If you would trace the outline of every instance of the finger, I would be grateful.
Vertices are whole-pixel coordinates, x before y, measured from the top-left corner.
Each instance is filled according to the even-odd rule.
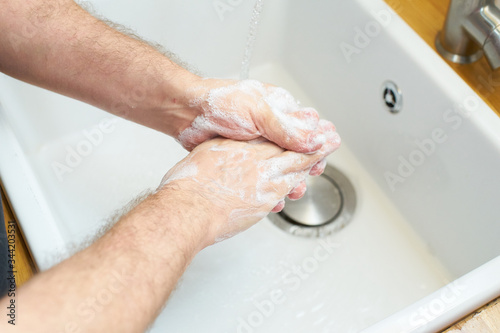
[[[176,139],[186,150],[191,151],[196,147],[202,143],[207,141],[217,136],[216,132],[206,131],[199,128],[194,124],[189,127],[185,129],[178,135]]]
[[[261,167],[267,171],[269,180],[276,179],[292,174],[300,173],[310,169],[316,163],[313,159],[316,157],[312,155],[310,156],[305,154],[297,153],[289,151],[285,151],[276,156],[260,162]]]
[[[288,113],[287,112],[287,116],[291,118],[290,121],[292,122],[296,122],[296,127],[301,129],[313,131],[317,129],[320,118],[318,112],[313,108],[302,108],[302,109]]]
[[[268,107],[262,108],[259,113],[255,115],[254,121],[259,131],[263,136],[288,150],[299,152],[308,153],[320,149],[324,142],[324,137],[315,133],[319,118],[317,111],[312,108],[301,108],[290,93],[284,89],[275,87],[267,87],[267,95],[263,98]]]
[[[282,153],[284,149],[271,142],[264,138],[260,138],[248,141],[237,141],[221,137],[217,137],[207,141],[197,146],[192,152],[199,152],[213,156],[218,153],[222,153],[223,155],[228,157],[233,156],[238,153],[244,153],[244,151],[252,151],[260,159],[264,159],[264,160],[275,157]]]
[[[270,113],[268,113],[264,125],[259,125],[259,132],[269,140],[284,148],[285,149],[296,152],[305,153],[315,152],[321,148],[325,142],[325,136],[315,130],[309,129],[310,125],[304,125],[305,122],[289,115],[283,114],[278,115]],[[315,122],[312,119],[310,123]]]
[[[309,173],[312,176],[319,176],[323,173],[325,169],[327,164],[326,159],[323,159],[314,165]]]
[[[298,173],[307,171],[308,174],[313,167],[313,166],[319,162],[324,159],[324,155],[318,152],[313,154],[306,154],[298,153],[290,151],[285,151],[280,154],[264,162],[272,166],[272,170],[273,169],[279,174],[287,174]]]
[[[336,131],[335,126],[331,122],[321,119],[318,125],[318,130],[325,135],[326,142],[317,153],[324,155],[325,157],[332,153],[340,147],[341,143],[341,139],[339,135]]]
[[[285,205],[285,201],[283,200],[281,200],[272,210],[271,212],[276,213],[280,212],[284,209]]]
[[[298,173],[305,171],[310,172],[315,165],[337,149],[339,148],[341,142],[340,137],[335,130],[335,126],[330,122],[321,120],[319,123],[319,131],[324,135],[327,140],[323,147],[318,152],[311,154],[302,154],[290,151],[286,151],[275,157],[264,162],[269,164],[275,172],[275,175],[283,174]]]
[[[307,189],[307,186],[305,181],[302,181],[294,188],[288,196],[289,199],[292,200],[298,200],[303,197]]]
[[[320,149],[326,141],[326,139],[322,133],[318,132],[319,116],[318,112],[312,108],[306,108],[287,114],[289,123],[294,125],[294,131],[289,131],[289,147],[286,148],[297,152],[308,153],[314,152]]]

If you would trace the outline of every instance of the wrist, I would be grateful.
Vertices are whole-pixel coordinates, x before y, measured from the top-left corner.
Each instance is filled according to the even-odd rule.
[[[151,199],[155,200],[156,204],[163,214],[162,223],[169,234],[175,235],[172,240],[174,242],[179,242],[178,247],[185,253],[197,253],[214,242],[217,227],[223,223],[224,214],[219,207],[213,204],[199,189],[195,184],[189,184],[189,181],[182,181],[182,185],[174,181],[163,187],[154,194]]]
[[[193,97],[191,92],[193,86],[198,86],[201,78],[174,63],[162,55],[155,55],[160,58],[157,66],[141,66],[141,70],[135,74],[132,79],[127,79],[128,83],[124,83],[121,88],[121,92],[117,94],[118,100],[106,109],[112,113],[140,124],[159,131],[176,138],[182,129],[187,128],[199,114],[199,108],[189,105]]]
[[[173,64],[175,69],[168,72],[159,84],[158,93],[153,105],[149,106],[157,117],[152,127],[175,138],[186,128],[191,125],[195,118],[201,114],[202,110],[197,106],[193,105],[193,100],[197,97],[194,88],[200,86],[202,78],[190,72],[179,66]]]
[[[181,230],[180,231],[188,238],[191,245],[195,252],[198,252],[214,243],[216,239],[221,227],[227,223],[228,218],[228,214],[223,207],[214,203],[213,197],[209,197],[210,193],[206,193],[200,190],[199,184],[190,180],[184,179],[185,180],[174,181],[162,186],[155,195],[166,205],[165,210],[175,217],[172,219]]]

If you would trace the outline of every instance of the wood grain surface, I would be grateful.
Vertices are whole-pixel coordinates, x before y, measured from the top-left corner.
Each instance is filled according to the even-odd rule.
[[[495,300],[478,310],[468,316],[462,320],[445,331],[445,333],[500,333],[500,298]]]
[[[16,284],[19,287],[32,277],[37,271],[36,265],[35,264],[26,245],[24,238],[5,195],[3,188],[0,186],[1,198],[1,203],[3,207],[4,220],[6,231],[9,223],[15,224],[15,248],[14,255],[15,265],[14,270],[17,272],[15,276]]]

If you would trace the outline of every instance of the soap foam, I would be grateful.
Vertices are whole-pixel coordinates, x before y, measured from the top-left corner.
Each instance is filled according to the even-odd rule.
[[[254,113],[263,112],[267,107],[278,120],[282,130],[286,133],[287,138],[300,136],[302,131],[313,131],[317,129],[319,117],[315,109],[302,107],[286,89],[266,85],[256,80],[242,80],[229,85],[212,89],[205,93],[201,93],[202,87],[193,87],[190,91],[202,95],[188,102],[190,106],[201,108],[204,112],[195,118],[191,125],[179,134],[178,141],[187,148],[192,148],[200,143],[218,135],[233,139],[246,141],[257,138],[262,135],[254,123],[254,119],[258,119],[259,115]],[[317,144],[321,138],[317,138],[313,141],[306,143],[311,146]]]

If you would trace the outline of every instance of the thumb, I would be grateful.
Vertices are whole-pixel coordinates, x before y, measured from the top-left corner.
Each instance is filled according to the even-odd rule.
[[[315,109],[311,108],[304,108],[294,112],[288,113],[275,112],[270,108],[265,116],[264,124],[261,125],[259,129],[263,136],[285,149],[301,153],[308,153],[317,151],[322,147],[326,140],[325,135],[318,130],[319,115]]]

